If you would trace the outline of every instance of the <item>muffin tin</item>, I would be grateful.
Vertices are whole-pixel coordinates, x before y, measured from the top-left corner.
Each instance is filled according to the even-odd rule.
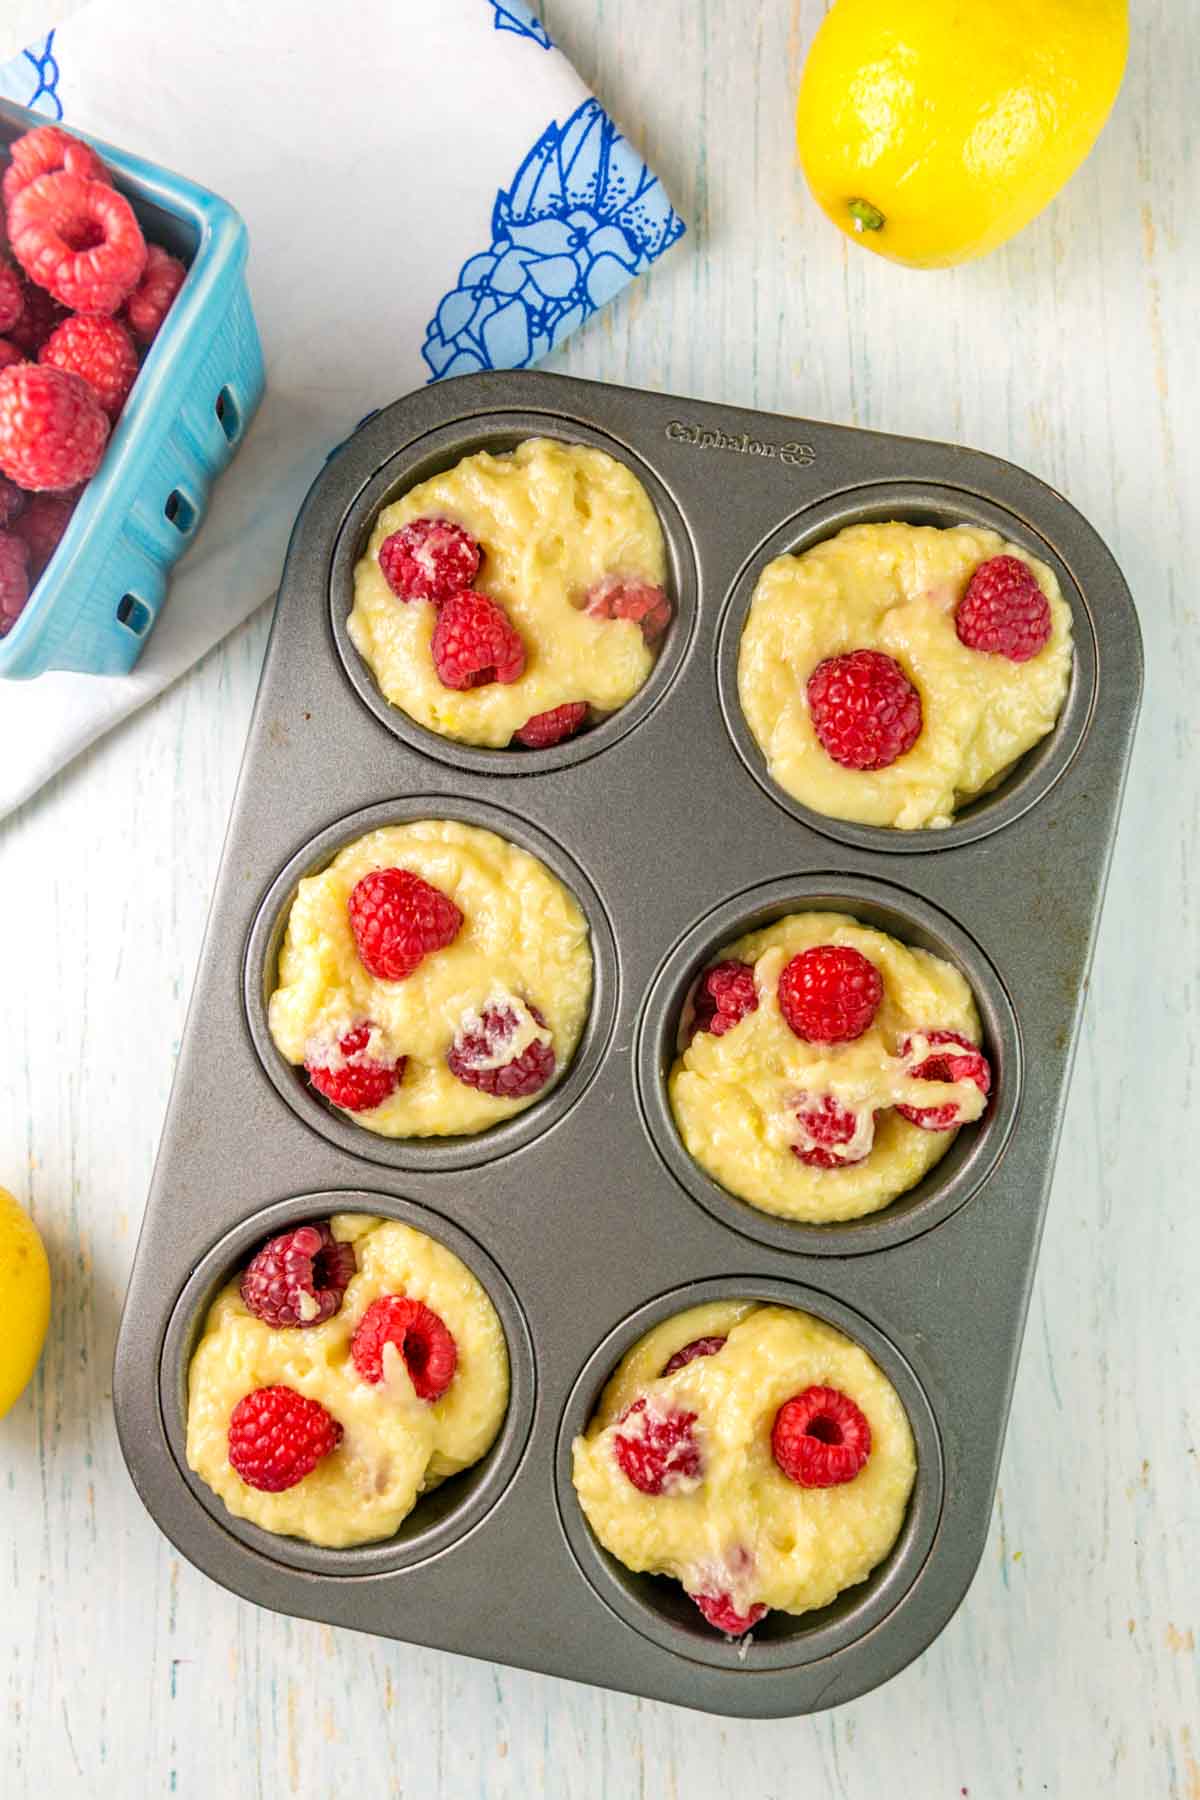
[[[373,416],[329,459],[295,527],[117,1349],[114,1393],[122,1447],[144,1503],[187,1558],[242,1596],[280,1610],[736,1716],[788,1716],[843,1702],[890,1677],[930,1643],[964,1595],[983,1548],[1074,1043],[1140,692],[1140,635],[1124,580],[1097,535],[1057,493],[1012,465],[966,450],[532,373],[477,375],[422,390]],[[715,1295],[780,1300],[828,1319],[870,1351],[900,1392],[918,1440],[919,1472],[904,1529],[885,1563],[826,1610],[799,1618],[773,1614],[741,1644],[710,1631],[676,1584],[628,1573],[596,1544],[570,1487],[570,1446],[619,1356],[661,1317]],[[502,1316],[515,1378],[506,1425],[487,1459],[419,1504],[395,1540],[355,1550],[320,1550],[234,1520],[185,1466],[185,1367],[209,1298],[271,1232],[337,1209],[401,1217],[449,1245],[480,1277]],[[861,518],[992,525],[1051,565],[1075,616],[1075,673],[1059,727],[1009,777],[942,831],[892,832],[821,818],[775,789],[739,714],[734,676],[740,627],[762,564]],[[543,1099],[493,1131],[470,1138],[398,1143],[370,1134],[327,1106],[277,1054],[264,1021],[280,934],[296,884],[369,828],[422,816],[447,816],[490,827],[536,853],[575,892],[591,925],[597,980],[590,1021],[573,1065]],[[602,446],[635,470],[660,510],[677,615],[652,676],[627,708],[585,736],[542,752],[477,750],[434,736],[382,702],[346,634],[354,564],[380,506],[475,449],[503,450],[536,433]],[[754,924],[814,906],[843,909],[950,959],[972,983],[998,1079],[993,1104],[918,1187],[884,1211],[845,1225],[810,1227],[757,1212],[712,1183],[682,1151],[664,1094],[680,1008],[691,982],[715,951]]]

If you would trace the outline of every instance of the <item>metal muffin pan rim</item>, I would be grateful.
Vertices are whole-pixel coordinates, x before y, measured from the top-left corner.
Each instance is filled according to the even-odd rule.
[[[508,777],[539,774],[576,766],[621,741],[664,701],[688,659],[697,635],[699,609],[697,563],[693,538],[677,500],[652,465],[620,439],[565,412],[517,409],[467,415],[455,422],[434,427],[397,448],[366,481],[344,514],[330,558],[328,585],[329,622],[338,661],[353,691],[384,728],[422,755],[470,773]],[[598,448],[631,470],[647,492],[662,530],[667,557],[672,620],[647,679],[622,707],[579,735],[543,750],[470,745],[426,727],[384,696],[370,667],[350,637],[348,622],[354,603],[354,572],[380,511],[432,475],[483,449],[501,455],[532,437],[548,437],[567,444]]]
[[[816,832],[854,848],[896,854],[938,852],[978,841],[1019,821],[1043,800],[1075,760],[1091,726],[1100,674],[1095,621],[1087,595],[1060,554],[1036,526],[1011,509],[972,488],[934,480],[886,478],[855,484],[804,506],[762,540],[742,565],[722,606],[716,634],[716,677],[724,725],[744,767],[766,794],[787,813]],[[1073,656],[1068,690],[1054,727],[1002,774],[993,788],[973,799],[947,826],[911,829],[870,825],[823,814],[788,793],[772,775],[742,709],[737,681],[741,642],[759,577],[769,562],[787,553],[800,554],[852,525],[899,518],[904,523],[921,514],[916,522],[945,525],[951,521],[989,528],[1051,566],[1072,616]]]
[[[164,1432],[182,1481],[209,1519],[246,1549],[290,1572],[352,1579],[385,1575],[416,1567],[452,1550],[483,1523],[513,1485],[529,1445],[538,1401],[537,1363],[526,1315],[514,1287],[492,1255],[468,1233],[429,1206],[364,1189],[318,1191],[273,1202],[223,1234],[192,1269],[172,1308],[159,1353],[159,1401]],[[213,1298],[266,1240],[289,1227],[328,1218],[335,1213],[361,1213],[407,1223],[454,1253],[480,1282],[500,1319],[509,1360],[509,1396],[504,1418],[493,1444],[479,1461],[430,1492],[439,1514],[432,1524],[420,1525],[423,1495],[392,1537],[357,1546],[327,1547],[258,1526],[233,1514],[189,1465],[186,1456],[188,1370]],[[444,1511],[436,1496],[445,1496],[458,1483],[460,1497]]]
[[[559,1423],[555,1446],[555,1488],[561,1525],[579,1571],[598,1598],[630,1628],[672,1654],[741,1676],[806,1666],[857,1644],[895,1612],[918,1581],[935,1545],[945,1499],[945,1462],[936,1410],[908,1361],[886,1333],[854,1307],[806,1283],[773,1277],[717,1276],[667,1291],[645,1302],[619,1321],[592,1351],[570,1388]],[[720,1299],[760,1299],[804,1312],[832,1325],[869,1354],[896,1389],[913,1432],[918,1468],[898,1536],[888,1553],[862,1581],[844,1590],[806,1626],[803,1613],[780,1636],[751,1634],[734,1641],[704,1624],[685,1598],[665,1611],[661,1599],[684,1592],[671,1578],[641,1575],[626,1569],[598,1541],[579,1502],[572,1480],[572,1444],[591,1419],[603,1388],[625,1354],[656,1325],[693,1306]],[[785,1614],[768,1614],[777,1630]]]
[[[697,920],[666,953],[647,988],[637,1024],[633,1066],[639,1114],[660,1161],[689,1196],[724,1225],[771,1248],[801,1255],[846,1257],[886,1250],[934,1229],[977,1196],[996,1170],[1010,1141],[1020,1111],[1024,1074],[1024,1050],[1019,1018],[1001,974],[971,935],[949,915],[907,888],[873,877],[826,872],[779,878],[736,893]],[[687,1151],[672,1111],[667,1088],[681,1008],[699,973],[733,940],[795,911],[842,911],[911,945],[922,934],[966,978],[980,1016],[996,1076],[987,1110],[976,1124],[961,1128],[944,1156],[914,1185],[879,1210],[848,1220],[813,1223],[766,1212],[721,1186]],[[858,912],[863,906],[887,922],[878,924]]]
[[[296,1115],[328,1141],[357,1158],[409,1173],[438,1173],[475,1167],[516,1151],[559,1124],[582,1097],[604,1063],[620,1009],[621,970],[612,921],[598,889],[574,856],[542,830],[493,803],[451,794],[427,794],[380,802],[333,821],[297,849],[273,880],[259,904],[246,942],[242,983],[243,1013],[260,1065],[276,1091]],[[587,1020],[571,1061],[543,1096],[505,1121],[466,1136],[389,1138],[355,1123],[310,1088],[302,1069],[287,1062],[273,1042],[268,1023],[268,990],[276,980],[278,956],[299,881],[328,867],[340,851],[375,829],[422,820],[448,819],[487,830],[535,856],[572,894],[587,921],[592,962],[592,989]]]

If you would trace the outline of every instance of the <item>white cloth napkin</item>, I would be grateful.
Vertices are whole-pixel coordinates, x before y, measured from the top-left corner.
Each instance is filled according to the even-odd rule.
[[[117,679],[53,673],[29,682],[0,681],[0,816],[17,805],[89,743],[165,687],[273,593],[295,512],[327,453],[371,410],[430,380],[488,367],[524,366],[548,351],[672,244],[684,229],[657,180],[590,95],[523,0],[365,0],[319,13],[283,0],[178,0],[159,10],[140,0],[96,0],[0,69],[0,91],[198,180],[237,206],[250,228],[250,287],[266,354],[268,395],[239,455],[219,484],[196,544],[177,567],[163,613],[136,671]]]

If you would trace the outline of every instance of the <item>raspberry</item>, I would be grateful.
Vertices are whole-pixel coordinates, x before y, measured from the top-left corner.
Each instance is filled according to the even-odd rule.
[[[0,257],[0,333],[7,333],[19,322],[24,310],[24,285],[18,272],[6,258]]]
[[[45,289],[22,276],[23,306],[20,318],[9,330],[7,335],[11,344],[29,358],[35,358],[42,345],[53,331],[69,314]]]
[[[107,184],[63,172],[41,176],[22,189],[9,208],[8,227],[12,252],[31,279],[43,285],[62,305],[78,311],[114,313],[141,279],[146,261],[146,244],[130,203]]]
[[[399,981],[408,978],[427,955],[450,946],[463,924],[463,913],[444,892],[409,870],[392,867],[373,871],[361,878],[352,891],[348,903],[349,919],[360,959],[370,974],[380,980]]]
[[[672,1355],[661,1371],[663,1377],[673,1374],[694,1360],[716,1354],[727,1341],[725,1336],[708,1336],[693,1340]]]
[[[539,749],[550,747],[575,735],[585,722],[589,709],[588,704],[583,702],[563,703],[555,708],[533,716],[514,734],[514,741],[528,748]]]
[[[0,638],[11,630],[27,601],[31,586],[28,548],[22,538],[6,530],[0,530]]]
[[[507,685],[517,681],[525,669],[525,649],[519,634],[503,609],[493,599],[473,589],[452,593],[441,605],[430,647],[436,671],[443,686],[462,691],[496,681]]]
[[[671,603],[663,589],[642,579],[609,575],[594,585],[585,597],[584,610],[591,616],[604,619],[628,619],[640,624],[645,642],[651,646],[664,634],[671,621],[672,613]]]
[[[1039,654],[1051,636],[1052,624],[1049,602],[1031,568],[1017,557],[1003,554],[981,563],[974,572],[955,613],[955,627],[961,643],[979,652],[1001,655],[1020,664]]]
[[[454,1377],[458,1354],[455,1340],[440,1316],[424,1303],[398,1295],[384,1295],[370,1304],[354,1333],[351,1350],[355,1367],[362,1380],[376,1385],[384,1374],[383,1350],[389,1342],[402,1357],[418,1399],[434,1402],[444,1394]]]
[[[693,999],[692,1037],[701,1032],[722,1036],[758,1007],[758,996],[752,965],[729,958],[709,968],[698,983]]]
[[[282,1384],[257,1389],[244,1396],[234,1408],[229,1423],[228,1444],[229,1462],[246,1485],[263,1492],[278,1492],[291,1488],[311,1472],[340,1443],[344,1428],[317,1402]]]
[[[859,1163],[869,1155],[873,1139],[873,1114],[871,1132],[864,1145],[848,1150],[859,1131],[860,1115],[827,1093],[819,1097],[802,1093],[798,1098],[798,1120],[802,1135],[801,1140],[789,1146],[800,1161],[808,1166],[824,1169],[831,1169]]]
[[[830,758],[843,767],[865,772],[889,766],[913,747],[922,730],[922,708],[919,694],[895,660],[881,652],[863,649],[821,661],[808,678],[807,698],[815,735]]]
[[[80,378],[57,369],[22,363],[0,370],[0,470],[19,486],[31,490],[66,490],[91,477],[100,464],[109,433],[109,421],[92,389]]]
[[[25,491],[0,475],[0,529],[7,529],[24,509],[29,498]]]
[[[339,1108],[353,1112],[372,1110],[388,1099],[403,1079],[407,1059],[402,1056],[392,1065],[371,1060],[365,1053],[373,1026],[367,1022],[354,1027],[338,1041],[338,1065],[328,1066],[306,1061],[305,1067],[312,1085]]]
[[[852,1041],[863,1035],[871,1025],[883,998],[883,983],[877,967],[853,947],[827,944],[811,948],[791,958],[779,976],[778,999],[785,1021],[796,1036],[807,1042],[831,1044]]]
[[[708,1623],[718,1630],[730,1636],[742,1636],[765,1617],[768,1609],[763,1603],[753,1603],[746,1614],[740,1614],[736,1610],[728,1593],[705,1595],[693,1594],[689,1596],[694,1602]]]
[[[82,488],[59,493],[33,493],[11,527],[25,542],[29,551],[31,581],[36,582],[48,564],[78,503]]]
[[[654,1496],[675,1491],[682,1482],[699,1477],[702,1466],[699,1448],[692,1430],[697,1416],[694,1412],[678,1410],[662,1413],[648,1411],[646,1398],[636,1399],[619,1417],[618,1426],[633,1418],[636,1422],[627,1432],[615,1431],[613,1441],[614,1457],[630,1483],[643,1493]]]
[[[152,342],[184,281],[187,273],[185,265],[159,245],[148,244],[144,273],[124,304],[123,317],[134,338],[144,347]]]
[[[438,606],[453,594],[471,588],[481,563],[480,544],[461,526],[443,518],[421,517],[390,534],[379,547],[378,560],[390,590],[403,601],[426,600]]]
[[[447,1064],[456,1078],[471,1087],[497,1097],[509,1099],[529,1097],[547,1084],[554,1074],[557,1059],[551,1040],[537,1036],[517,1055],[506,1061],[497,1062],[497,1056],[517,1033],[522,1023],[517,1007],[527,1011],[537,1026],[546,1030],[545,1018],[536,1007],[518,1002],[488,1005],[481,1014],[467,1014],[447,1054]]]
[[[2,188],[5,207],[11,206],[19,192],[32,181],[44,175],[64,170],[77,177],[110,185],[111,179],[103,162],[89,146],[54,126],[40,126],[14,141],[10,148],[10,165],[4,174]]]
[[[947,1031],[932,1031],[922,1034],[930,1045],[953,1045],[963,1053],[957,1055],[946,1052],[927,1056],[908,1072],[915,1078],[952,1083],[972,1083],[987,1097],[991,1087],[991,1070],[987,1059],[975,1045],[959,1034]],[[957,1102],[952,1101],[940,1106],[922,1108],[900,1104],[896,1110],[911,1123],[923,1129],[935,1131],[952,1129],[961,1122],[961,1108]],[[907,1038],[901,1048],[901,1057],[909,1057],[913,1040]]]
[[[79,376],[89,383],[110,419],[115,421],[121,412],[138,373],[137,352],[127,331],[117,320],[106,314],[74,314],[56,328],[38,353],[39,362]]]
[[[273,1328],[307,1328],[324,1322],[337,1313],[357,1265],[353,1244],[336,1241],[327,1222],[305,1225],[270,1239],[255,1255],[244,1272],[240,1284],[241,1297],[249,1311]]]
[[[16,345],[6,338],[0,338],[0,369],[11,366],[26,360],[24,354]]]
[[[867,1461],[872,1447],[869,1423],[859,1407],[844,1393],[826,1386],[812,1386],[787,1400],[776,1412],[770,1441],[775,1462],[788,1479],[804,1487],[828,1487],[843,1484],[855,1478]]]

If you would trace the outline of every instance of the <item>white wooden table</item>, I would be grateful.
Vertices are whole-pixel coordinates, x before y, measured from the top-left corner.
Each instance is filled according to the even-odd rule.
[[[1111,542],[1139,601],[1149,660],[1146,702],[1039,1271],[991,1537],[968,1601],[927,1656],[887,1687],[834,1714],[771,1724],[737,1724],[281,1618],[243,1604],[182,1563],[144,1514],[120,1462],[109,1402],[113,1342],[268,623],[261,614],[169,694],[62,776],[4,829],[0,981],[5,1017],[0,1104],[0,1178],[32,1203],[53,1260],[57,1300],[37,1383],[0,1428],[1,1788],[5,1796],[562,1795],[995,1797],[1124,1795],[1200,1800],[1198,1313],[1200,1214],[1187,1126],[1194,1125],[1198,980],[1196,716],[1200,684],[1195,595],[1200,562],[1200,478],[1194,385],[1200,269],[1194,119],[1200,36],[1191,7],[1143,0],[1125,90],[1101,146],[1063,200],[1004,252],[954,273],[910,274],[847,247],[811,204],[792,165],[789,107],[821,0],[547,0],[550,29],[662,172],[693,232],[668,261],[577,338],[555,365],[576,373],[975,445],[1021,462],[1066,491]]]

